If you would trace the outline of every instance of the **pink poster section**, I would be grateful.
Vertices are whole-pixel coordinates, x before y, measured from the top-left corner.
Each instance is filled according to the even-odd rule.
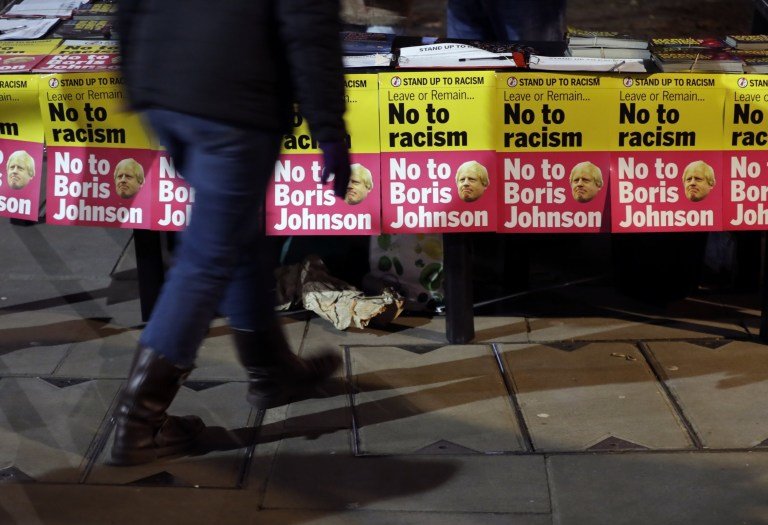
[[[266,213],[266,230],[268,235],[371,235],[380,233],[380,205],[381,199],[379,153],[353,153],[351,157],[351,182],[343,199],[334,196],[333,181],[322,185],[323,160],[320,154],[282,154],[276,163],[272,182],[268,187]]]
[[[142,149],[65,147],[51,146],[48,151],[47,210],[47,222],[53,224],[149,229],[151,224],[152,193],[151,174],[156,157],[154,152]]]
[[[526,153],[499,153],[497,170],[503,181],[498,201],[499,217],[498,231],[509,233],[594,233],[610,231],[610,152],[580,152]]]
[[[157,170],[153,170],[153,175],[151,181],[154,198],[152,204],[152,229],[160,231],[180,231],[186,228],[191,218],[192,206],[195,198],[194,191],[183,179],[180,173],[176,170],[172,158],[163,150],[157,157]]]
[[[32,142],[9,140],[1,140],[0,145],[0,216],[5,217],[37,221],[40,204],[40,196],[42,172],[43,145],[39,142]]]
[[[496,153],[492,151],[445,151],[421,152],[382,153],[382,232],[387,233],[431,233],[496,231],[496,204],[499,185],[496,175]]]
[[[614,152],[611,167],[612,231],[619,232],[717,231],[722,229],[723,201],[723,186],[727,184],[727,177],[723,170],[723,151],[645,152]]]
[[[725,230],[765,230],[768,226],[768,151],[741,151],[726,152],[724,163],[726,177],[723,182],[724,204],[723,226]]]

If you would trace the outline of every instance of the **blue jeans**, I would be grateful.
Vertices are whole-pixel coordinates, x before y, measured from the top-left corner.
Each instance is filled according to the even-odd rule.
[[[191,219],[176,249],[174,261],[148,323],[140,338],[140,343],[151,348],[179,366],[192,366],[199,347],[217,313],[226,314],[232,327],[250,330],[265,330],[274,318],[273,281],[273,262],[263,228],[263,209],[265,192],[278,152],[280,136],[278,132],[243,128],[220,122],[167,110],[151,109],[145,112],[161,143],[166,147],[181,175],[196,190]]]
[[[559,41],[564,39],[566,0],[448,0],[447,17],[447,36],[453,38],[499,41]]]

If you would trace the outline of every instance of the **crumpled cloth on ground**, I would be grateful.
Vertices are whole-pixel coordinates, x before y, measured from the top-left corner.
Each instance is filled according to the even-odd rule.
[[[340,331],[350,327],[364,328],[373,321],[378,325],[383,325],[392,321],[402,313],[405,300],[396,291],[387,289],[377,296],[365,296],[363,292],[342,280],[330,275],[324,263],[318,256],[310,255],[300,264],[281,267],[276,270],[278,310],[288,310],[292,305],[301,304],[306,309],[314,312],[322,318],[329,321]]]

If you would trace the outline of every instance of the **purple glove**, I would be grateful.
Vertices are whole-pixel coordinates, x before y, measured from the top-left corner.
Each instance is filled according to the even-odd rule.
[[[333,181],[334,193],[336,196],[343,199],[345,196],[350,176],[350,163],[348,147],[345,141],[338,141],[334,142],[321,142],[319,145],[323,153],[324,162],[324,166],[321,179],[323,184],[328,182],[332,173],[334,177]]]

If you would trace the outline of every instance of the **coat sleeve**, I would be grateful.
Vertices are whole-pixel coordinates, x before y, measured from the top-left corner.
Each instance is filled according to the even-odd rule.
[[[343,118],[345,107],[343,74],[339,33],[341,28],[339,17],[339,0],[277,0],[275,9],[279,25],[278,29],[287,58],[292,81],[302,115],[308,120],[314,138],[319,141],[333,141],[342,140],[346,134]]]

